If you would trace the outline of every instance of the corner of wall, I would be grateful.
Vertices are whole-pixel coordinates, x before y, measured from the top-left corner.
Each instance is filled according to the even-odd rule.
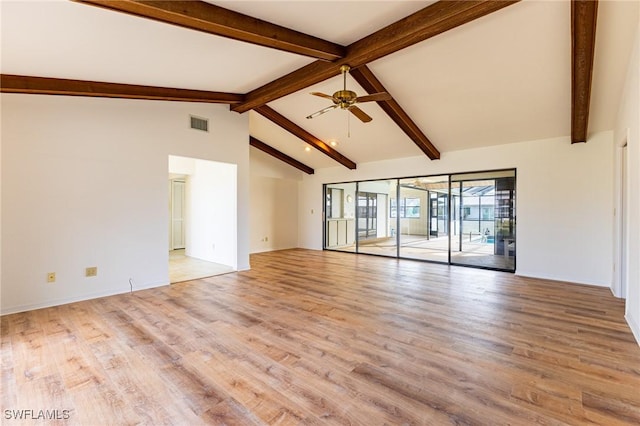
[[[640,346],[640,324],[639,326],[640,321],[637,320],[629,313],[628,312],[626,316],[625,314],[625,318],[639,346]]]

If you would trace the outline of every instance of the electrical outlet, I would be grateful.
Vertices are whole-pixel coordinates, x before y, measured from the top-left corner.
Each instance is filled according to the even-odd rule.
[[[85,276],[88,277],[92,277],[97,276],[97,267],[87,267],[85,270]]]
[[[47,275],[47,282],[50,283],[54,283],[56,280],[56,273],[54,272],[49,272]]]
[[[266,242],[268,242],[268,237],[265,237],[264,240]]]

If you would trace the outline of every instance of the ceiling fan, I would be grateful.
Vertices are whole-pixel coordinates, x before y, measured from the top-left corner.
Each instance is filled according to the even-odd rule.
[[[339,68],[343,76],[343,90],[336,91],[333,95],[329,95],[319,92],[311,92],[312,95],[331,100],[334,104],[307,116],[306,119],[311,119],[337,108],[339,108],[349,111],[364,123],[372,121],[371,117],[359,108],[356,104],[374,101],[382,101],[391,99],[391,95],[386,92],[381,92],[365,96],[359,96],[354,92],[346,89],[346,76],[350,69],[349,65],[343,65]]]

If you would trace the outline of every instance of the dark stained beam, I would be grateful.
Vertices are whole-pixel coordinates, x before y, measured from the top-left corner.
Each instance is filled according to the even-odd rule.
[[[587,138],[594,55],[596,32],[597,10],[598,5],[597,0],[572,0],[571,5],[572,57],[572,78],[571,139],[572,143],[586,142]]]
[[[277,25],[202,1],[151,1],[129,0],[73,0],[78,2],[101,7],[187,28],[229,38],[328,61],[333,61],[344,56],[346,50],[343,46],[281,26]]]
[[[231,108],[235,111],[242,113],[325,80],[339,74],[341,65],[347,64],[354,68],[378,59],[459,26],[511,5],[519,0],[476,0],[472,1],[439,1],[372,34],[348,46],[346,56],[332,63],[316,61],[246,94],[246,101]]]
[[[185,89],[135,85],[103,82],[38,77],[3,74],[0,77],[0,92],[7,93],[56,95],[98,97],[153,100],[195,102],[229,104],[237,104],[243,100],[243,95],[239,94]]]
[[[431,160],[440,159],[440,154],[437,149],[403,109],[394,98],[389,100],[376,102],[388,115]],[[350,74],[368,93],[389,92],[386,89],[367,66],[365,65],[351,70]]]
[[[341,154],[318,138],[314,136],[274,110],[267,105],[263,105],[254,109],[255,111],[295,136],[299,138],[349,169],[356,169],[356,163]]]
[[[258,149],[284,162],[308,174],[314,174],[314,169],[308,166],[272,147],[268,145],[256,138],[250,136],[250,146]]]

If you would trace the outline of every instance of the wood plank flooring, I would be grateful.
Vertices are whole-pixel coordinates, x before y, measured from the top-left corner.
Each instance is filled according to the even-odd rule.
[[[305,250],[287,250],[251,256],[252,271],[230,274],[153,289],[2,317],[2,424],[106,424],[353,425],[412,424],[421,425],[476,424],[619,425],[640,423],[640,350],[623,318],[624,304],[605,289],[518,277],[511,274],[368,256]],[[58,414],[59,420],[34,422],[14,420],[23,410],[32,410],[31,416]]]

